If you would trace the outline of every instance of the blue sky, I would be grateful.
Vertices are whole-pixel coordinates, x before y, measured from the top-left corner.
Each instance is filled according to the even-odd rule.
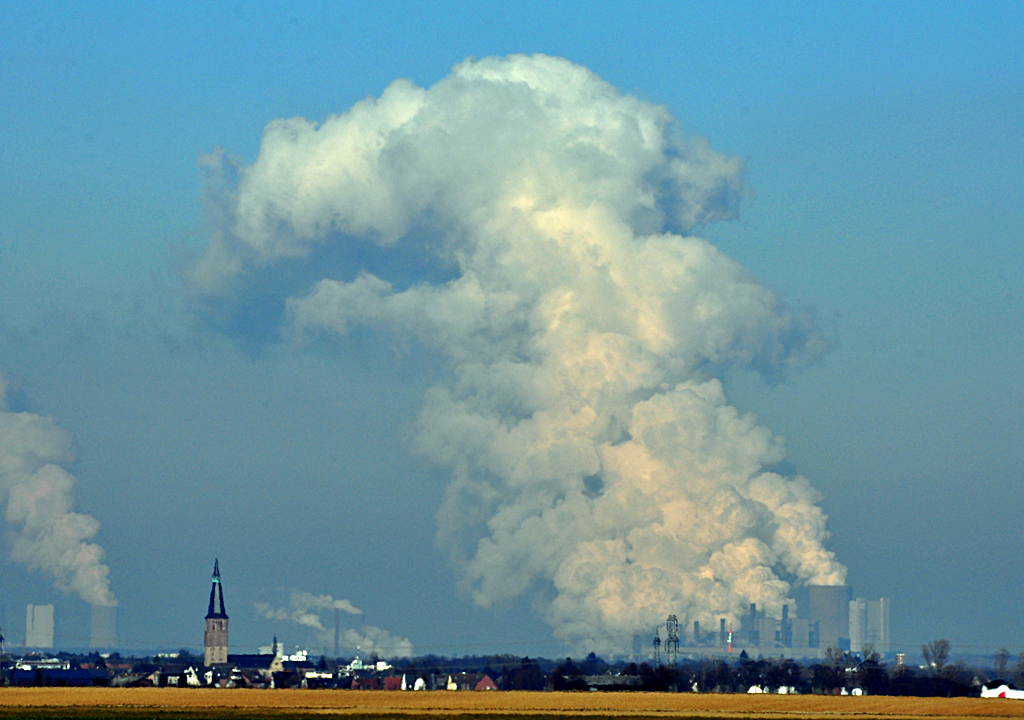
[[[1021,479],[1024,223],[1020,194],[1024,12],[1015,3],[781,4],[461,3],[239,4],[1,4],[0,66],[0,371],[11,381],[8,408],[46,415],[74,436],[78,509],[97,518],[120,608],[121,638],[140,647],[196,645],[212,554],[220,553],[234,644],[256,646],[273,632],[307,643],[303,627],[276,627],[253,610],[254,602],[281,603],[290,588],[347,598],[366,612],[366,621],[412,641],[417,650],[447,652],[505,649],[526,655],[562,652],[525,597],[488,610],[474,607],[432,537],[447,475],[414,451],[410,432],[426,390],[445,370],[414,353],[396,353],[383,336],[368,331],[299,351],[266,326],[258,350],[191,313],[178,271],[208,243],[198,157],[219,147],[253,164],[267,122],[298,116],[319,122],[403,78],[430,88],[466,58],[542,52],[585,66],[622,92],[666,108],[687,134],[705,136],[716,151],[744,158],[748,191],[736,220],[696,229],[791,304],[812,306],[835,347],[814,365],[773,386],[739,369],[723,378],[732,403],[787,440],[788,460],[822,492],[835,551],[858,595],[892,597],[894,637],[911,647],[943,635],[957,648],[1024,650],[1017,614],[1021,538],[1015,527],[1024,507]],[[0,622],[17,630],[24,603],[55,602],[66,638],[81,637],[89,610],[3,553]]]

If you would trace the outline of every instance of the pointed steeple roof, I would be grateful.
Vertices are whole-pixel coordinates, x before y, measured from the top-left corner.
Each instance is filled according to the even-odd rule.
[[[215,557],[215,562],[212,579],[212,584],[208,612],[206,619],[217,618],[222,618],[227,619],[228,617],[225,611],[219,565],[219,560]]]

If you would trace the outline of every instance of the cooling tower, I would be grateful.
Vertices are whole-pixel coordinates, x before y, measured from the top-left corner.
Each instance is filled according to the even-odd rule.
[[[107,606],[93,605],[92,610],[90,639],[89,644],[90,648],[113,648],[117,646],[117,625],[116,606]]]
[[[850,650],[850,602],[852,598],[852,588],[847,585],[826,586],[818,585],[807,586],[808,596],[808,621],[819,623],[819,648],[838,647],[846,650]]]
[[[54,608],[53,604],[45,605],[34,605],[28,604],[26,610],[26,621],[25,644],[28,648],[49,649],[54,648]]]
[[[890,602],[888,598],[880,598],[876,601],[868,601],[866,611],[866,642],[871,643],[876,651],[884,654],[890,651],[890,639],[889,618]]]
[[[850,650],[855,653],[861,653],[867,640],[867,624],[868,602],[863,598],[857,598],[849,602],[849,626]]]

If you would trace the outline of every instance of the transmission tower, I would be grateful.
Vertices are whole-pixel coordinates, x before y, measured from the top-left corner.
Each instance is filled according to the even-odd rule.
[[[676,663],[677,656],[679,649],[679,644],[678,621],[676,615],[673,614],[668,616],[666,623],[667,633],[665,646],[667,661],[673,667]]]
[[[654,661],[655,667],[660,666],[660,656],[661,644],[662,642],[659,633],[659,628],[656,627],[653,640],[654,656]]]

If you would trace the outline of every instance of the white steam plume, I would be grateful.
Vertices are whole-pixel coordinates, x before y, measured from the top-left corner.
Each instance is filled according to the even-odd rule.
[[[72,460],[71,436],[49,418],[25,412],[8,412],[6,402],[7,380],[0,374],[0,503],[5,504],[5,518],[11,529],[11,558],[33,569],[40,569],[52,575],[59,590],[76,592],[84,601],[95,606],[108,607],[116,606],[117,602],[109,586],[109,569],[104,562],[104,550],[97,544],[89,542],[99,531],[99,523],[90,515],[73,512],[75,478],[59,466]]]
[[[281,608],[275,609],[265,603],[257,603],[256,607],[258,613],[267,619],[293,622],[303,626],[318,630],[325,630],[320,618],[320,612],[330,610],[336,610],[355,615],[361,615],[362,611],[352,605],[348,600],[340,599],[336,600],[328,595],[321,595],[317,596],[307,592],[294,592],[290,595],[289,608]]]
[[[384,273],[324,278],[291,295],[286,306],[296,332],[346,332],[355,325],[375,325],[417,338],[448,361],[450,380],[428,391],[416,438],[423,453],[451,471],[437,533],[477,604],[486,606],[533,590],[556,636],[583,649],[627,648],[633,632],[676,614],[685,623],[728,617],[739,628],[751,601],[773,613],[788,599],[792,583],[839,584],[846,571],[824,547],[826,519],[807,480],[773,473],[784,457],[783,441],[728,404],[716,371],[743,365],[775,378],[820,356],[826,345],[810,312],[790,308],[709,243],[686,234],[697,225],[732,217],[744,188],[742,162],[713,151],[703,139],[682,139],[665,109],[622,94],[587,70],[558,58],[517,56],[465,62],[429,90],[402,81],[318,125],[300,118],[274,121],[266,128],[258,160],[249,168],[230,164],[222,153],[206,158],[217,208],[209,246],[188,277],[208,304],[233,302],[297,263],[315,267],[319,255],[356,242],[374,242],[406,265],[429,254],[452,276],[447,281],[390,282]]]
[[[361,615],[362,611],[355,607],[347,600],[335,599],[328,595],[316,595],[306,592],[292,592],[289,599],[289,607],[276,609],[267,603],[256,603],[256,612],[267,620],[292,622],[317,632],[318,642],[326,646],[333,641],[333,630],[324,626],[320,612],[337,610],[354,615]],[[339,634],[340,647],[368,653],[375,653],[381,657],[412,657],[413,645],[409,640],[397,637],[378,627],[363,625],[357,629],[344,629]]]

